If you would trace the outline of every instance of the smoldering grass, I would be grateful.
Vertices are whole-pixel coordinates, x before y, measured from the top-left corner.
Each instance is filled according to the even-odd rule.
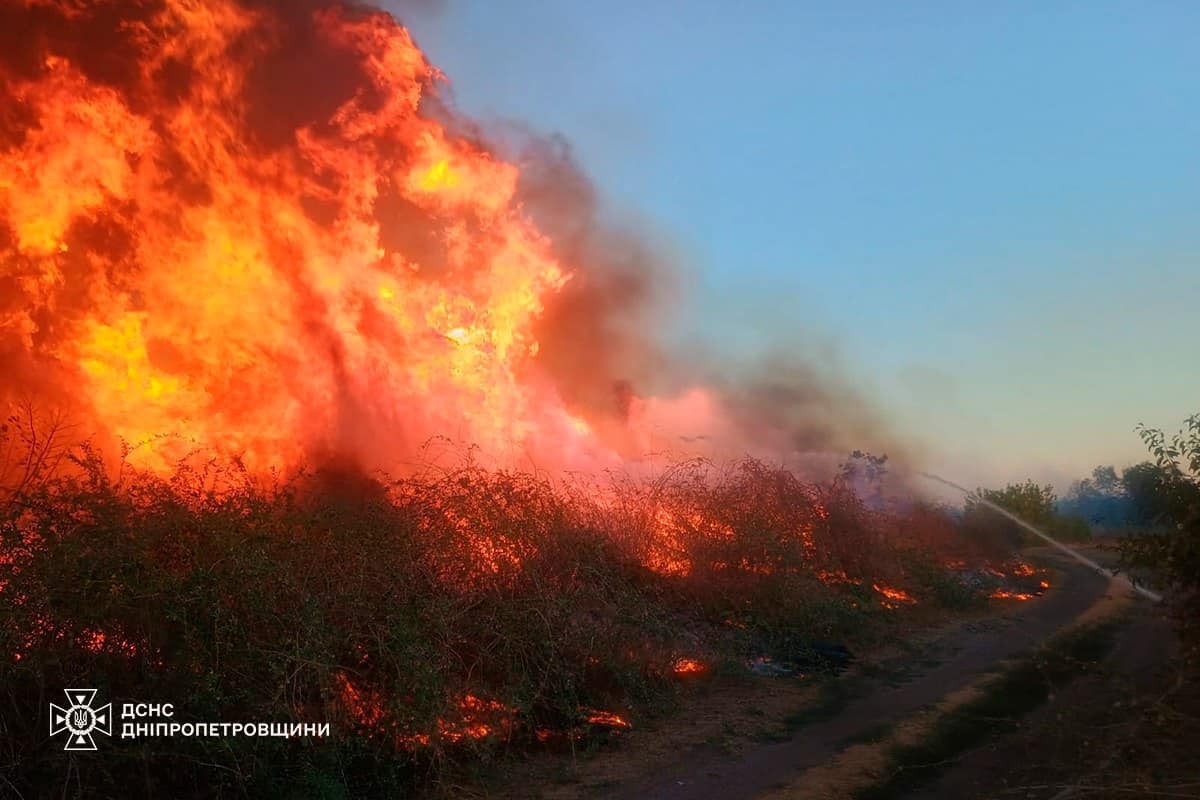
[[[871,511],[844,484],[807,484],[785,471],[751,460],[720,468],[701,462],[686,462],[646,480],[612,479],[602,488],[468,465],[393,480],[329,466],[288,477],[251,475],[236,462],[192,459],[166,477],[111,467],[87,446],[71,450],[71,467],[6,490],[0,502],[0,553],[7,568],[0,596],[0,715],[6,720],[5,779],[28,796],[62,783],[62,748],[44,736],[46,696],[64,686],[92,685],[113,702],[172,702],[178,711],[173,721],[330,722],[335,735],[326,740],[166,738],[105,740],[106,758],[78,763],[75,784],[90,797],[126,797],[131,784],[147,795],[323,797],[437,793],[449,777],[530,749],[591,747],[620,737],[621,725],[668,710],[686,686],[671,670],[681,655],[705,660],[719,681],[753,656],[795,661],[829,643],[858,642],[907,612],[883,607],[870,586],[883,581],[936,603],[943,569],[906,567],[915,541],[931,531],[914,529],[914,515]]]

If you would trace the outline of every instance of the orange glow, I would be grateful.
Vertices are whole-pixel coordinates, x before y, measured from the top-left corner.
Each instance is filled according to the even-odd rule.
[[[403,734],[396,737],[397,744],[404,747],[427,746],[435,740],[444,744],[453,744],[471,740],[480,740],[495,736],[507,736],[512,728],[515,710],[499,702],[466,694],[456,704],[456,711],[453,718],[438,721],[436,733],[419,733]],[[338,698],[342,706],[356,722],[366,730],[376,733],[386,730],[387,720],[382,696],[362,690],[343,674],[336,677]]]
[[[695,659],[687,658],[680,658],[673,663],[673,673],[678,676],[703,674],[707,672],[708,668],[704,663]]]
[[[1002,589],[996,589],[988,596],[992,599],[1008,599],[1024,601],[1033,599],[1036,595],[1029,593],[1016,592]]]
[[[653,534],[645,558],[646,566],[662,575],[686,576],[692,574],[693,566],[687,550],[687,542],[702,538],[712,540],[728,540],[737,536],[730,525],[696,511],[681,512],[660,505],[655,513]]]
[[[632,725],[623,717],[613,712],[596,710],[589,710],[586,720],[589,724],[598,725],[618,729],[631,729]]]
[[[872,588],[886,599],[882,604],[888,608],[896,608],[900,604],[914,604],[918,601],[907,592],[903,590],[873,583]]]
[[[857,583],[854,579],[850,578],[844,570],[838,569],[834,570],[818,570],[816,574],[819,580],[828,585],[835,585]]]
[[[905,591],[873,583],[872,588],[889,599],[901,602],[915,602],[915,600]]]
[[[692,572],[692,566],[684,549],[684,527],[667,508],[659,508],[656,513],[657,526],[656,531],[657,535],[652,540],[647,560],[648,567],[661,574],[687,576]]]
[[[114,652],[130,657],[134,657],[139,653],[136,645],[122,638],[110,636],[103,631],[90,631],[85,634],[83,643],[85,648],[93,653]]]
[[[338,673],[335,677],[339,699],[343,706],[357,723],[367,729],[376,729],[382,721],[384,716],[382,699],[363,690],[354,685],[346,675]]]
[[[441,722],[439,726],[439,735],[443,741],[452,743],[467,740],[479,740],[495,735],[505,735],[511,729],[513,709],[496,701],[484,699],[468,694],[459,701],[460,718],[454,720]]]

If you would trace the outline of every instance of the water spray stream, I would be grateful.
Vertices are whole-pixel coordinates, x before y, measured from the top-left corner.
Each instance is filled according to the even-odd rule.
[[[1106,568],[1072,548],[1060,542],[1002,507],[951,481],[926,472],[918,472],[921,476],[957,490],[992,509],[1088,567],[1109,578],[1126,584],[1137,593],[1156,603],[1163,601],[1161,595],[1137,583]]]

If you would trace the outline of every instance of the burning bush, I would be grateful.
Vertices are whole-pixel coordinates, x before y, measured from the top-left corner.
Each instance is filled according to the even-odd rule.
[[[190,795],[200,786],[292,796],[333,782],[365,797],[428,781],[443,766],[470,755],[626,727],[628,715],[667,702],[682,676],[704,673],[704,664],[744,664],[751,655],[807,664],[824,643],[860,640],[887,617],[931,595],[925,575],[902,567],[902,518],[868,510],[842,483],[805,484],[786,472],[749,460],[722,470],[691,461],[651,480],[619,479],[601,487],[465,466],[393,480],[332,467],[284,478],[258,475],[228,461],[190,459],[165,476],[126,467],[113,470],[87,445],[71,450],[57,472],[6,486],[0,518],[0,549],[8,571],[0,592],[0,664],[10,779],[20,788],[57,785],[62,754],[42,737],[47,690],[93,683],[117,704],[159,698],[175,703],[177,721],[331,722],[336,736],[330,741],[187,739],[106,741],[111,757],[81,765],[80,779],[94,795],[123,795],[133,778],[151,794]]]

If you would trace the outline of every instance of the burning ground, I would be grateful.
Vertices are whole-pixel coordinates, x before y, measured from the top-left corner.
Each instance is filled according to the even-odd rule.
[[[394,795],[398,787],[435,786],[449,764],[620,731],[693,679],[767,662],[790,674],[820,669],[834,647],[929,607],[966,605],[987,591],[960,577],[998,554],[965,545],[954,523],[930,508],[862,500],[850,475],[816,482],[753,457],[720,467],[689,459],[653,472],[639,458],[664,446],[683,455],[699,436],[707,454],[818,455],[885,440],[867,407],[816,370],[795,365],[733,371],[707,359],[679,359],[659,343],[670,272],[644,243],[605,227],[591,188],[562,150],[539,140],[501,146],[442,99],[443,78],[392,16],[357,4],[215,0],[9,0],[0,7],[0,400],[14,411],[0,431],[0,651],[6,780],[28,797],[61,790],[63,755],[43,737],[46,692],[97,682],[113,700],[174,702],[184,720],[333,721],[334,741],[111,741],[108,759],[71,767],[80,793],[125,797],[133,784],[153,795]],[[452,441],[453,467],[431,455],[430,442]]]
[[[108,741],[104,759],[76,767],[88,796],[125,796],[134,778],[149,796],[205,796],[224,791],[258,796],[323,796],[320,786],[340,786],[357,797],[393,796],[398,789],[447,790],[446,776],[525,751],[590,746],[667,707],[694,682],[757,673],[795,682],[843,665],[847,655],[900,622],[983,602],[1000,580],[971,565],[990,564],[1015,580],[1037,580],[1024,565],[1002,565],[995,553],[969,547],[953,522],[935,510],[873,511],[845,480],[807,484],[789,472],[750,460],[721,470],[693,461],[653,478],[563,483],[527,474],[468,467],[385,481],[329,470],[269,482],[227,461],[183,466],[168,476],[127,468],[117,480],[93,450],[72,448],[53,476],[36,473],[3,495],[0,532],[6,574],[0,587],[5,776],[28,797],[61,790],[61,745],[43,736],[46,692],[95,681],[115,703],[169,697],[179,722],[227,721],[331,722],[336,735],[325,741],[181,738]]]

